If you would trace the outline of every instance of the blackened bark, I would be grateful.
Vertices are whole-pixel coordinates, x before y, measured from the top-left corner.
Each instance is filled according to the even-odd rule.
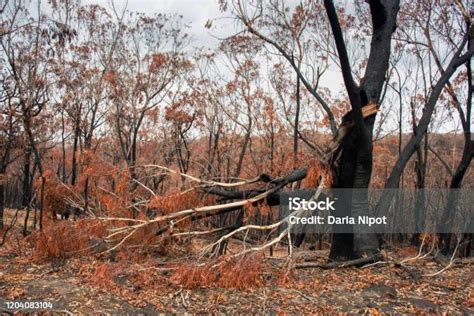
[[[417,146],[416,151],[415,173],[416,175],[416,188],[417,190],[415,200],[415,207],[414,211],[415,219],[415,227],[416,231],[413,235],[411,241],[412,244],[418,246],[419,242],[419,233],[424,227],[424,219],[425,201],[426,199],[424,190],[425,184],[427,160],[428,138],[428,134],[425,134],[424,150],[422,150],[421,146]],[[416,133],[416,123],[415,106],[412,102],[411,107],[412,125],[413,133]]]
[[[300,107],[301,103],[300,86],[300,80],[298,76],[297,80],[296,89],[296,106],[295,119],[294,126],[293,147],[293,155],[294,159],[293,164],[293,168],[296,168],[298,161],[298,134],[299,136],[298,129],[299,125]]]
[[[396,26],[396,21],[399,8],[399,0],[374,1],[369,1],[371,11],[373,30],[369,58],[361,86],[357,86],[352,77],[352,73],[341,29],[337,18],[337,14],[333,2],[329,0],[325,0],[324,2],[333,33],[340,60],[344,81],[352,107],[350,115],[355,125],[353,130],[349,132],[342,144],[342,154],[339,167],[338,166],[335,188],[355,188],[354,192],[345,194],[339,200],[338,212],[337,216],[350,216],[369,215],[369,208],[367,190],[370,182],[372,170],[372,154],[373,150],[372,137],[375,119],[375,115],[363,118],[362,107],[371,103],[378,104],[388,68],[391,48],[391,38]],[[372,255],[378,251],[379,245],[379,240],[375,234],[369,231],[363,232],[357,231],[353,234],[340,234],[336,227],[330,254],[331,259],[338,260],[368,255]]]
[[[84,194],[83,192],[84,200],[84,213],[86,213],[87,215],[89,203],[89,193],[88,195],[89,189],[89,180],[88,176],[85,180],[84,189]]]
[[[76,127],[75,127],[73,144],[72,159],[71,184],[73,187],[76,183],[77,173],[77,153],[79,136],[80,131],[80,127],[78,123],[76,123]]]
[[[473,233],[465,233],[463,237],[463,240],[465,244],[464,253],[464,257],[470,257],[472,252],[473,245],[474,235]]]
[[[451,180],[446,205],[439,223],[440,239],[440,246],[442,253],[447,254],[452,250],[451,240],[452,234],[448,233],[447,232],[452,224],[453,217],[456,211],[456,203],[458,199],[459,195],[459,188],[461,187],[462,181],[467,170],[472,160],[472,154],[466,154],[466,148],[470,147],[466,141],[464,148],[463,155],[460,162],[457,167],[455,172]]]
[[[34,166],[38,168],[39,174],[41,178],[41,183],[39,203],[39,227],[42,231],[43,223],[43,217],[44,195],[44,187],[45,181],[43,173],[42,159],[36,143],[35,139],[31,125],[31,120],[32,116],[31,111],[31,106],[27,105],[26,101],[20,101],[22,108],[23,124],[27,139],[28,143],[28,147],[33,155],[34,159]]]
[[[81,123],[82,107],[82,103],[79,103],[76,109],[75,110],[74,124],[73,147],[72,155],[71,178],[71,185],[75,186],[77,179],[77,173],[78,175],[77,168],[78,170],[77,161],[77,155],[81,133]]]
[[[41,175],[41,179],[40,196],[40,200],[39,217],[40,215],[39,222],[39,227],[41,231],[43,227],[43,219],[44,201],[45,182],[46,180],[42,173]],[[56,217],[56,215],[53,216]],[[56,219],[55,217],[54,219]],[[55,215],[55,212],[54,213]]]
[[[31,183],[30,168],[31,150],[30,152],[28,145],[25,150],[23,166],[23,180],[22,187],[23,185],[22,207],[25,207],[23,208],[29,207],[29,206],[31,199]]]
[[[266,201],[268,205],[273,206],[280,204],[280,193],[279,189],[287,185],[304,179],[307,175],[307,169],[305,168],[293,170],[289,175],[283,177],[279,177],[274,179],[265,174],[260,175],[260,181],[266,184],[266,189],[254,189],[242,191],[230,190],[219,188],[212,187],[208,188],[202,188],[201,190],[207,193],[219,196],[223,198],[223,200],[239,200],[251,198],[256,196],[269,190],[268,186],[271,185],[275,188],[279,188],[267,196]]]
[[[27,232],[27,225],[29,217],[30,212],[31,190],[31,183],[30,166],[31,152],[28,145],[25,150],[23,166],[23,181],[22,185],[23,185],[22,207],[26,209],[26,212],[24,220],[23,231],[23,235],[26,236]]]
[[[4,182],[5,180],[3,171],[0,171],[0,230],[4,228],[4,189],[5,191]]]
[[[353,187],[356,161],[354,158],[357,153],[356,137],[354,132],[350,131],[342,141],[342,150],[340,162],[340,166],[336,170],[336,178],[333,187],[336,189]],[[351,234],[352,228],[350,225],[335,225],[333,228],[333,233],[330,253],[329,257],[333,260],[339,261],[353,259],[354,255],[354,241],[353,234]],[[352,216],[351,207],[352,196],[350,190],[336,190],[336,192],[342,192],[335,201],[335,209],[334,216],[339,217]]]
[[[213,138],[214,133],[213,132],[212,127],[211,127],[209,131],[208,143],[207,158],[207,174],[210,175],[212,171],[213,159],[213,154],[212,150]],[[214,125],[210,125],[212,126]]]
[[[365,134],[367,136],[363,137],[358,136],[357,142],[358,146],[358,150],[357,154],[353,188],[355,189],[352,198],[352,216],[357,217],[370,214],[369,210],[368,193],[367,189],[370,182],[372,170],[372,154],[373,150],[372,139],[372,135],[375,117],[374,116],[366,119]],[[355,257],[370,256],[375,255],[379,250],[380,244],[376,234],[370,231],[370,227],[362,228],[366,231],[360,231],[357,225],[358,229],[354,230],[354,251]]]
[[[61,114],[61,145],[62,155],[61,172],[60,179],[61,177],[63,183],[66,183],[66,151],[65,132],[65,128],[64,111],[62,111]],[[59,178],[59,173],[58,176]]]

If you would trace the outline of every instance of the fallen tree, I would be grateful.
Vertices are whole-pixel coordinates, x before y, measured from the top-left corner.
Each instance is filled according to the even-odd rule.
[[[221,233],[220,237],[202,249],[202,254],[213,254],[219,246],[240,233],[247,235],[249,231],[258,231],[279,232],[275,237],[259,245],[254,245],[231,256],[234,257],[264,250],[286,239],[289,247],[289,256],[293,255],[293,242],[291,236],[293,225],[289,221],[290,216],[302,216],[307,210],[302,209],[293,212],[276,222],[267,225],[241,224],[237,223],[226,227],[220,227],[204,230],[179,230],[175,228],[180,224],[189,221],[195,221],[225,213],[244,209],[248,206],[256,206],[264,202],[269,206],[279,205],[282,189],[290,184],[306,179],[308,172],[308,168],[297,169],[285,176],[274,177],[264,174],[252,179],[235,182],[221,182],[201,179],[190,175],[181,173],[160,165],[144,165],[143,168],[152,168],[168,174],[174,174],[187,179],[194,185],[183,193],[192,190],[219,196],[222,203],[181,210],[165,214],[159,214],[154,218],[145,220],[133,218],[111,217],[98,217],[101,221],[113,223],[115,227],[111,228],[106,240],[115,244],[106,251],[111,252],[125,244],[127,240],[140,230],[153,225],[160,225],[154,234],[158,236],[166,235],[170,237],[189,236],[200,236]],[[340,159],[341,146],[345,137],[353,127],[352,114],[350,111],[344,118],[335,136],[322,156],[318,157],[322,167],[322,171],[319,177],[315,194],[310,199],[317,200],[321,195],[323,188],[330,188],[335,167]],[[377,112],[377,107],[373,104],[364,107],[363,112],[364,118],[373,115]],[[263,187],[237,191],[236,188],[248,185],[259,185]],[[140,183],[140,185],[155,196],[151,189]],[[126,223],[126,225],[115,225],[118,223]]]

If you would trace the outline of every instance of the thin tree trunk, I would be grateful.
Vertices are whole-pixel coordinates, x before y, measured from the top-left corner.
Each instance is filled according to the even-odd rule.
[[[250,116],[250,112],[249,115],[249,120],[247,130],[244,138],[244,142],[240,153],[239,158],[236,169],[234,175],[236,178],[240,177],[243,162],[248,145],[249,141],[250,141],[252,124],[252,119]]]
[[[207,157],[208,155],[207,164],[207,172],[210,176],[212,169],[213,153],[212,152],[213,136],[212,125],[211,123],[211,128],[209,132],[208,143],[208,148]]]
[[[61,114],[61,129],[62,127],[61,135],[61,139],[62,159],[62,163],[61,178],[63,183],[66,183],[66,153],[65,134],[65,128],[64,111],[62,111]]]
[[[293,146],[293,157],[294,155],[293,164],[293,168],[297,168],[298,148],[298,133],[299,121],[301,100],[299,99],[301,98],[300,93],[300,80],[298,76],[296,86],[296,105],[295,120],[294,125]]]
[[[423,223],[420,222],[424,219],[425,199],[426,201],[424,189],[425,185],[425,178],[427,159],[428,134],[425,134],[425,141],[424,150],[422,150],[421,145],[417,146],[416,151],[415,173],[416,175],[416,188],[415,207],[414,211],[415,221],[415,232],[412,237],[411,242],[414,245],[418,245],[420,232],[424,227]],[[412,125],[413,133],[416,133],[416,124],[415,107],[412,102],[411,107]]]
[[[71,170],[71,184],[73,187],[76,183],[77,175],[77,151],[78,147],[79,133],[80,131],[78,123],[76,123],[77,125],[75,126],[74,133],[73,145],[72,156],[72,160],[71,165],[72,163]]]
[[[4,228],[4,206],[5,198],[4,194],[5,190],[5,185],[4,185],[6,181],[5,176],[4,170],[0,170],[0,230]]]
[[[26,210],[23,226],[23,235],[26,236],[28,229],[27,225],[29,217],[30,211],[31,192],[30,167],[31,152],[28,145],[25,150],[24,158],[23,171],[23,188],[22,205]]]

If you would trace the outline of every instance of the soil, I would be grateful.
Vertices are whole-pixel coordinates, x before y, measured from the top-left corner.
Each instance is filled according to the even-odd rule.
[[[269,279],[264,286],[244,290],[219,288],[215,287],[186,289],[177,285],[153,289],[137,288],[129,284],[126,278],[115,278],[112,287],[95,284],[80,273],[81,266],[94,264],[83,259],[72,259],[62,263],[59,268],[52,263],[36,264],[27,261],[20,257],[11,257],[3,255],[0,258],[0,306],[4,312],[14,312],[7,308],[6,301],[43,301],[51,303],[53,308],[47,311],[88,314],[92,313],[147,314],[156,314],[161,312],[182,313],[188,312],[193,313],[292,313],[338,312],[359,313],[441,313],[474,314],[473,282],[473,272],[472,265],[457,265],[445,273],[432,278],[423,278],[416,283],[407,273],[394,267],[348,268],[332,270],[310,269],[295,270],[291,273],[293,281],[286,284],[277,284]]]

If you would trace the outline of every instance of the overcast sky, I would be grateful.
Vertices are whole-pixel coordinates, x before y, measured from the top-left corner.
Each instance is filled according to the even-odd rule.
[[[203,47],[214,48],[219,42],[219,38],[224,38],[236,33],[238,31],[235,20],[229,17],[229,13],[224,13],[219,10],[218,0],[116,0],[82,0],[81,4],[97,4],[107,8],[111,8],[111,1],[115,1],[114,2],[118,10],[126,6],[129,10],[143,12],[151,15],[157,13],[183,15],[183,22],[191,26],[185,31],[192,37],[191,47]],[[333,66],[329,69],[320,85],[329,88],[336,95],[344,90],[342,77],[339,69]],[[346,8],[353,6],[353,1],[341,0]],[[291,7],[300,1],[298,0],[287,0],[287,4]],[[205,28],[207,20],[212,20],[212,29]],[[454,125],[448,124],[446,131],[453,129]],[[408,120],[404,123],[409,124]]]
[[[226,19],[224,14],[220,12],[217,0],[129,0],[128,2],[124,0],[115,0],[114,2],[118,8],[122,8],[125,4],[132,11],[138,11],[150,14],[158,13],[175,14],[183,15],[183,21],[191,26],[186,32],[193,38],[192,46],[201,46],[214,47],[218,42],[215,36],[222,37],[230,35],[235,31],[235,23],[230,19]],[[83,0],[82,4],[98,4],[105,7],[110,7],[110,0]],[[213,25],[212,30],[205,28],[205,24],[209,19],[213,19]],[[218,16],[219,18],[214,21]]]
[[[158,13],[169,14],[177,14],[183,16],[183,21],[190,26],[185,32],[192,37],[191,47],[207,47],[212,48],[217,46],[219,42],[219,38],[224,38],[232,35],[239,31],[237,28],[235,20],[230,17],[229,13],[221,12],[219,9],[218,0],[124,0],[114,0],[117,9],[122,9],[125,5],[130,10],[144,12],[150,14]],[[334,91],[339,91],[342,87],[342,77],[338,69],[331,66],[325,76],[324,82],[320,82],[321,86],[327,87]],[[109,8],[111,7],[111,0],[83,0],[82,4],[97,4]],[[296,4],[300,0],[287,0],[287,5],[291,7]],[[209,29],[205,27],[207,20],[212,20],[212,28]]]

